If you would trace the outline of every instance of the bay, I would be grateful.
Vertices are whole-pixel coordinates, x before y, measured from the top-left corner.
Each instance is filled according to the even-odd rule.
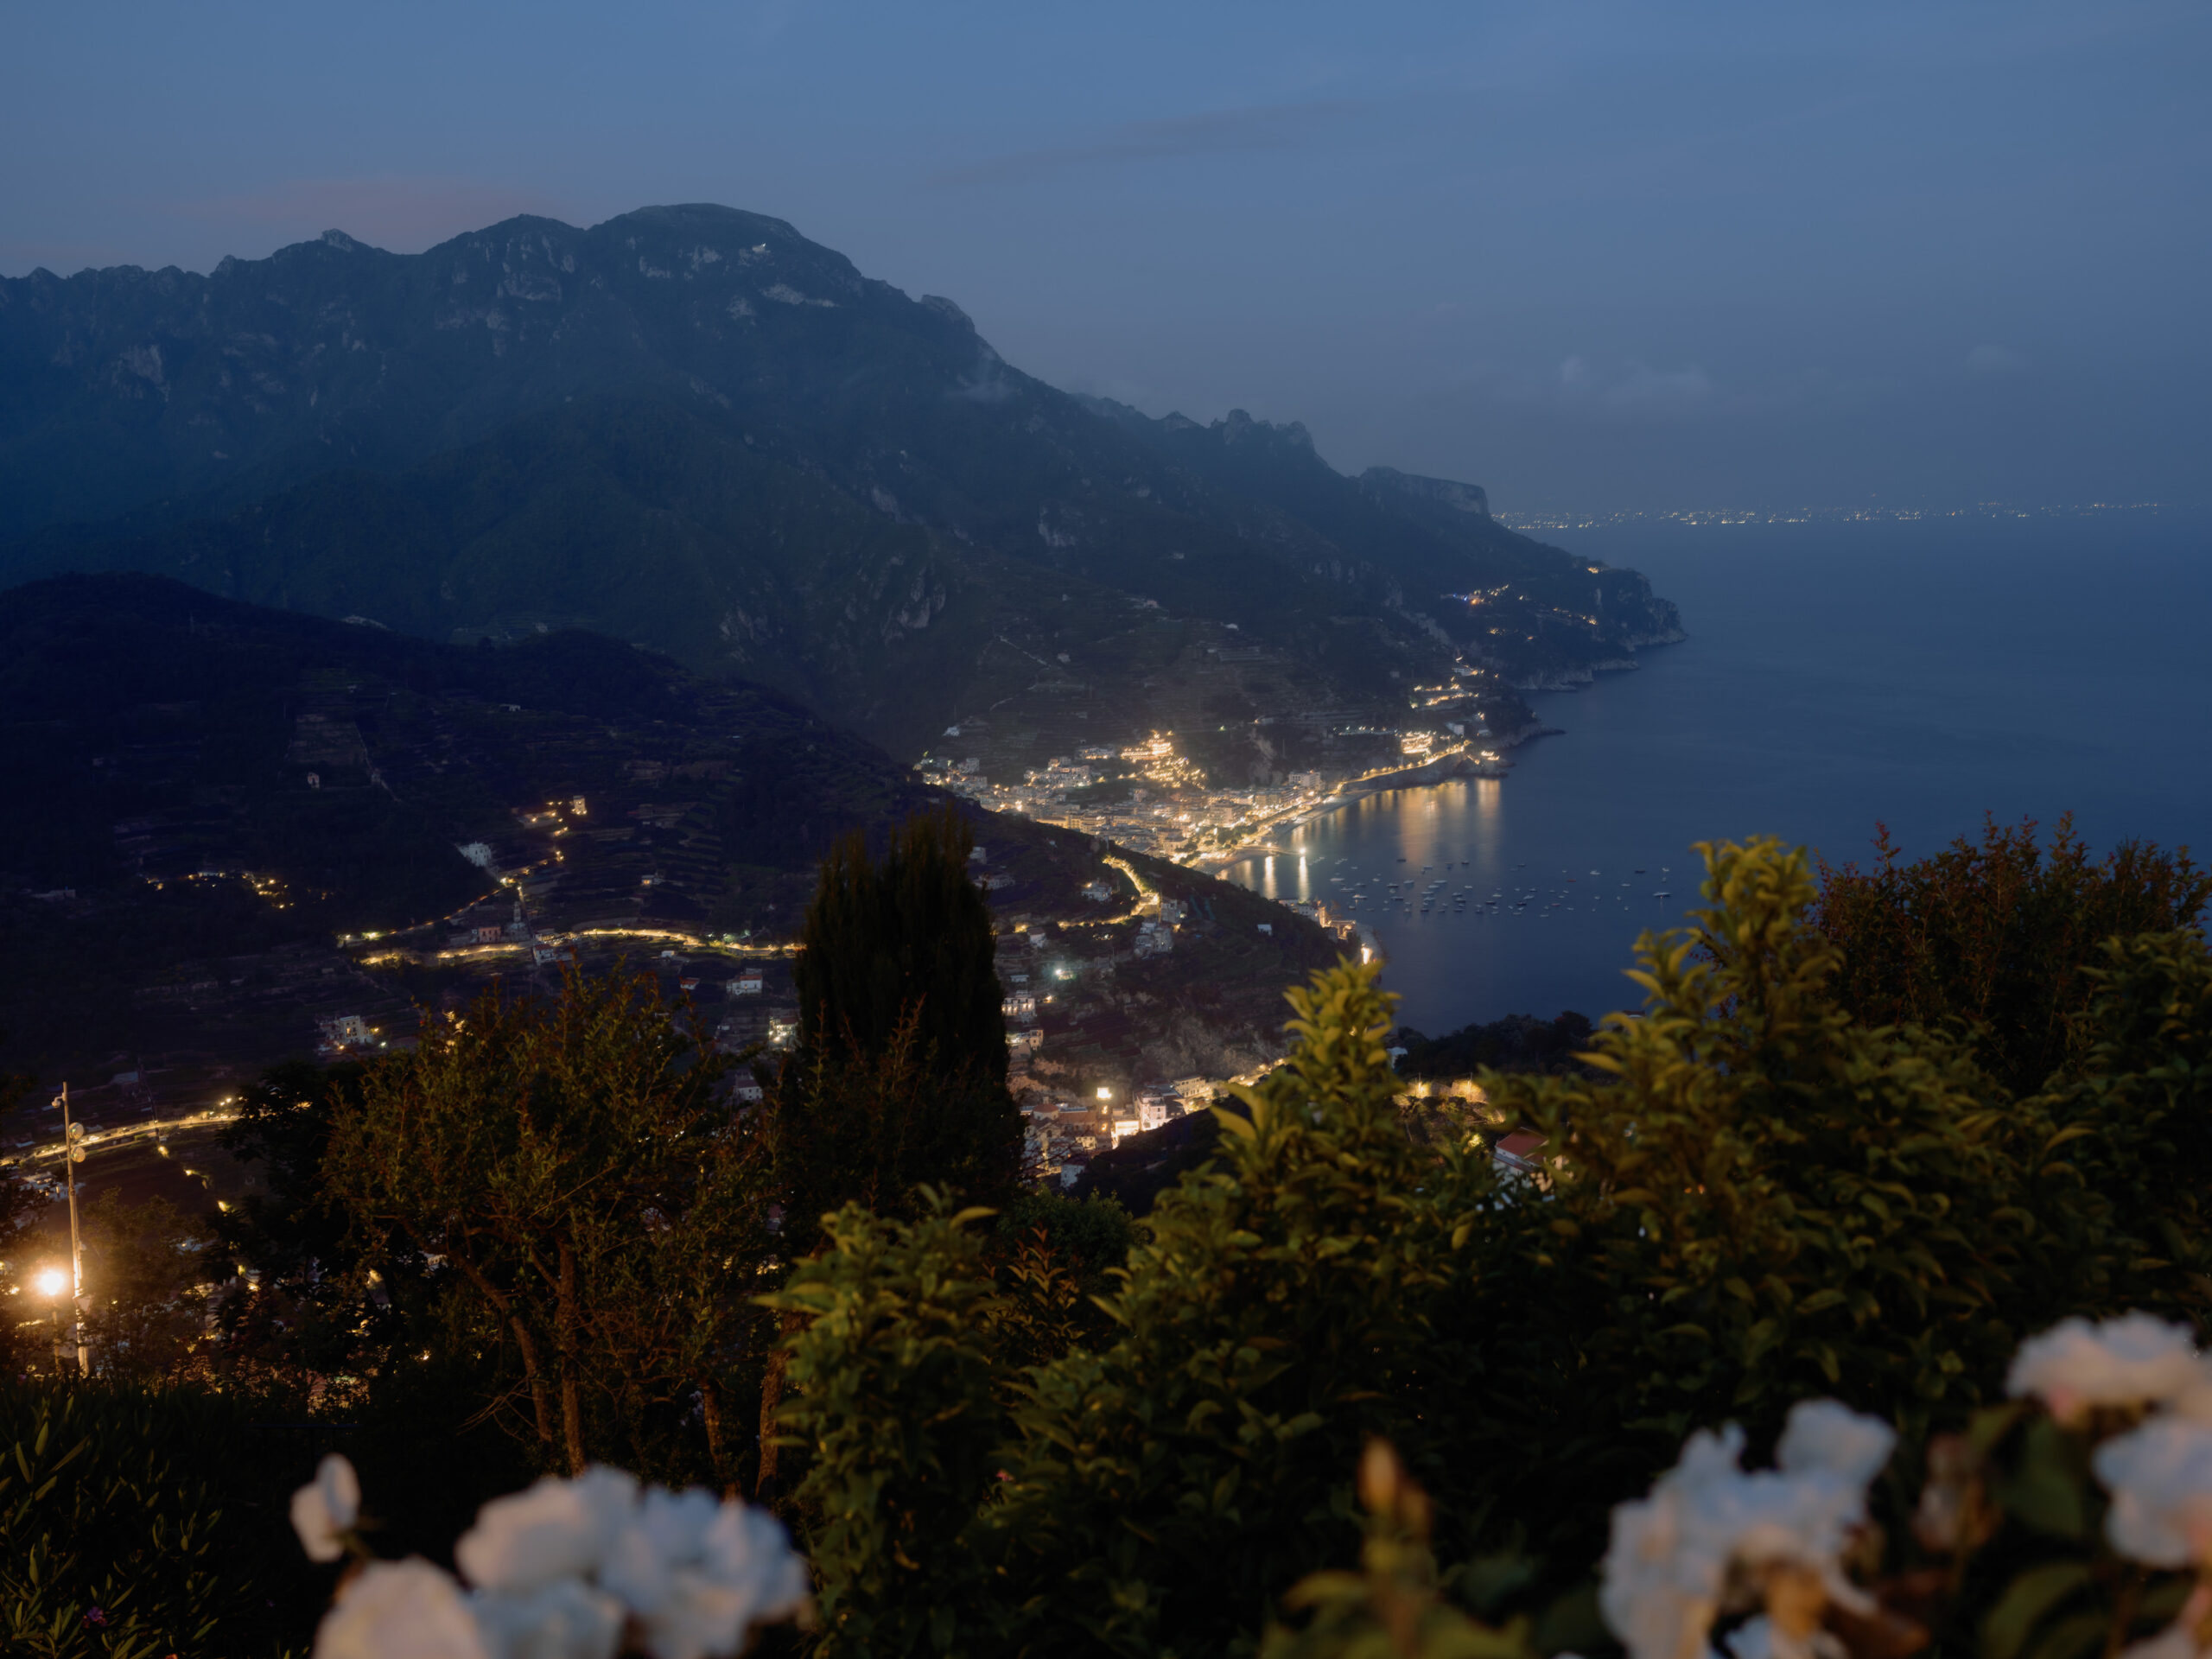
[[[1688,640],[1644,652],[1643,668],[1532,700],[1542,721],[1563,730],[1518,749],[1510,777],[1372,795],[1276,839],[1278,855],[1244,860],[1224,874],[1274,898],[1346,899],[1382,938],[1402,1020],[1431,1034],[1503,1015],[1638,1007],[1643,994],[1622,977],[1641,931],[1674,926],[1698,896],[1697,842],[1773,834],[1839,862],[1867,859],[1878,821],[1915,857],[1980,830],[1985,816],[2052,824],[2065,811],[2097,850],[2128,838],[2202,847],[2212,837],[2212,538],[2202,522],[2126,512],[2003,520],[1616,526],[1548,536],[1580,553],[1641,569],[1681,607]]]

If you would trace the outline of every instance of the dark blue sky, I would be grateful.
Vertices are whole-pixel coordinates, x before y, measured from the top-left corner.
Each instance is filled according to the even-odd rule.
[[[521,210],[587,223],[647,202],[710,200],[779,215],[907,291],[951,295],[1011,360],[1059,385],[1211,419],[1232,406],[1306,423],[1335,465],[1390,464],[1484,482],[1500,509],[2139,500],[2210,504],[2212,11],[2197,0],[1799,4],[1262,3],[577,4],[532,3],[13,7],[0,64],[0,273],[250,257],[331,226],[406,251]]]

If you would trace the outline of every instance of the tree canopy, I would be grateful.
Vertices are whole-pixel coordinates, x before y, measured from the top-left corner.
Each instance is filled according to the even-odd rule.
[[[2185,848],[2169,854],[2152,844],[2126,841],[2094,861],[2067,815],[2056,823],[2046,846],[2038,843],[2035,822],[2006,828],[1988,818],[1978,843],[1962,836],[1933,856],[1905,865],[1885,826],[1877,827],[1875,868],[1821,867],[1821,891],[1812,920],[1839,953],[1834,994],[1840,1005],[1869,1025],[1917,1023],[1968,1033],[1980,1065],[2016,1094],[2039,1090],[2062,1066],[2082,1058],[2089,1039],[2079,1020],[2094,993],[2101,945],[2112,937],[2166,932],[2196,925],[2212,897],[2212,873],[2196,868]]]
[[[618,1453],[634,1466],[660,1461],[654,1440],[698,1405],[709,1459],[724,1477],[734,1450],[721,1431],[722,1374],[753,1313],[748,1300],[766,1249],[765,1160],[721,1081],[728,1065],[664,1005],[649,976],[588,981],[574,975],[558,1000],[503,999],[495,988],[447,1021],[427,1020],[416,1052],[372,1069],[333,1122],[322,1172],[329,1192],[359,1227],[395,1233],[456,1282],[481,1322],[482,1338],[513,1355],[517,1380],[493,1408],[515,1416],[544,1461],[579,1473],[591,1458]]]

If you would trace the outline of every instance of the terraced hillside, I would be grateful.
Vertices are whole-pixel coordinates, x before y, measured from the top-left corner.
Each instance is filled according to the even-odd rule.
[[[158,577],[63,577],[0,593],[0,1070],[114,1084],[118,1101],[188,1103],[270,1061],[314,1049],[320,1020],[353,1015],[386,1038],[404,1040],[418,1004],[437,1009],[490,976],[546,983],[571,960],[598,969],[622,958],[719,995],[747,961],[768,969],[771,985],[748,1008],[769,1008],[821,853],[850,829],[876,834],[940,799],[889,757],[777,691],[696,675],[667,659],[586,632],[550,632],[507,646],[458,646],[226,601]],[[1273,1039],[1281,986],[1334,953],[1319,930],[1244,890],[1141,860],[1149,880],[1192,905],[1191,924],[1173,957],[1135,958],[1130,885],[1088,836],[966,809],[976,817],[991,900],[1020,970],[1069,969],[1044,1024],[1066,1029],[1117,1011],[1128,1028],[1067,1063],[1135,1076],[1176,1012],[1187,1017],[1166,1066],[1206,1046],[1255,1053]]]

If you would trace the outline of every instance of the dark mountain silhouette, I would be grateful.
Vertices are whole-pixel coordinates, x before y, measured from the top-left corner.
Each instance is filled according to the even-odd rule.
[[[381,252],[337,232],[205,275],[126,268],[0,283],[0,579],[82,569],[155,570],[226,595],[449,639],[582,625],[782,688],[908,757],[944,725],[991,710],[1010,747],[1096,736],[1334,709],[1402,715],[1409,687],[1452,677],[1508,719],[1514,686],[1580,675],[1676,632],[1675,611],[1632,572],[1597,569],[1498,526],[1477,487],[1375,470],[1355,480],[1326,467],[1300,429],[1232,416],[1207,427],[1065,395],[1005,364],[950,301],[910,298],[776,220],[717,207],[648,208],[588,229],[518,218],[409,257]]]

